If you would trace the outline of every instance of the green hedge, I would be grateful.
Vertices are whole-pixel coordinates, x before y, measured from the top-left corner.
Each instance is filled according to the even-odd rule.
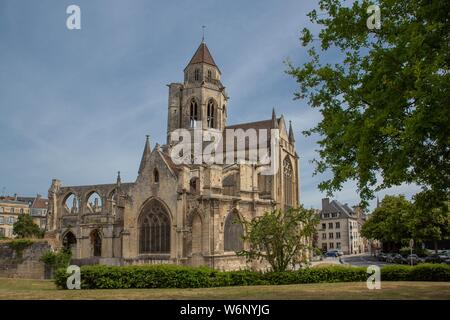
[[[95,265],[97,266],[82,266],[81,271],[81,289],[114,289],[137,288],[191,288],[260,285],[302,284],[307,283],[332,282],[357,282],[366,281],[368,277],[365,267],[356,267],[334,266],[319,268],[307,268],[296,271],[278,272],[233,271],[223,272],[204,267],[196,268],[172,265],[133,266],[117,267]],[[389,281],[450,281],[450,266],[444,265],[436,265],[405,266],[389,266],[382,268],[381,275],[382,280]],[[59,269],[55,275],[55,284],[62,289],[66,288],[67,275],[64,269]]]
[[[398,265],[386,266],[382,268],[381,276],[381,280],[390,281],[450,281],[450,266],[441,264],[421,264],[416,266],[406,266]]]

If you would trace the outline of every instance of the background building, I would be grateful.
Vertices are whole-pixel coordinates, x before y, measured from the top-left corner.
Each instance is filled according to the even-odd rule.
[[[34,198],[30,207],[30,214],[32,218],[34,223],[38,225],[42,230],[46,230],[47,223],[47,219],[48,205],[49,204],[48,199],[42,198],[42,196],[38,194],[36,198]]]
[[[320,216],[320,222],[317,227],[317,247],[325,251],[335,249],[343,251],[344,254],[356,254],[366,252],[368,251],[368,241],[360,235],[361,228],[365,221],[366,217],[361,208],[357,207],[353,209],[346,204],[342,204],[335,200],[330,202],[328,197],[327,198],[322,199],[322,209],[319,214]]]
[[[28,203],[19,201],[18,202],[16,197],[3,197],[0,201],[0,237],[14,238],[13,231],[13,225],[21,214],[29,214],[30,209]]]
[[[46,228],[48,205],[48,199],[43,198],[39,194],[35,197],[27,197],[15,195],[13,196],[4,196],[0,197],[0,237],[5,237],[10,238],[14,237],[13,232],[13,225],[17,220],[20,214],[29,214],[33,217],[33,222],[39,226],[44,231]]]

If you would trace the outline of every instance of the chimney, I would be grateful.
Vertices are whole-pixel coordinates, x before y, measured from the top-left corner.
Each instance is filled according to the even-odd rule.
[[[328,208],[329,202],[329,198],[323,198],[322,201],[322,210],[324,210],[327,206]]]

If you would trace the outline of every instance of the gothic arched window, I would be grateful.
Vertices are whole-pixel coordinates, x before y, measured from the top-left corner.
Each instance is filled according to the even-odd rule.
[[[294,195],[293,176],[293,170],[291,162],[288,157],[286,157],[283,162],[283,168],[284,198],[284,202],[285,208],[291,208],[294,204],[293,198],[294,199],[293,193]]]
[[[170,253],[170,233],[171,229],[170,222],[170,218],[168,213],[160,202],[156,200],[152,200],[144,209],[139,222],[139,253]]]
[[[207,122],[208,128],[214,128],[215,126],[215,105],[213,100],[211,100],[208,102],[207,109]]]
[[[235,211],[228,214],[225,222],[224,231],[224,251],[235,251],[235,252],[243,250],[243,241],[244,229],[242,224],[240,223],[238,215]]]
[[[212,72],[213,71],[209,70],[207,72],[207,78],[208,80],[212,80]]]
[[[191,128],[195,128],[198,120],[198,106],[196,101],[194,100],[192,100],[190,104],[190,126]]]
[[[90,213],[94,213],[101,212],[102,210],[103,205],[101,196],[96,192],[92,192],[92,193],[88,195],[87,206],[87,208]]]
[[[78,197],[73,193],[69,193],[63,200],[63,206],[67,214],[68,213],[77,213],[79,212],[80,204]]]

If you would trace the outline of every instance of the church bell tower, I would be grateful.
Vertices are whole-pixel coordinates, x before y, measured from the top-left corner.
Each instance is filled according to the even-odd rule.
[[[226,126],[227,114],[227,102],[228,98],[224,87],[221,82],[221,72],[214,60],[205,42],[202,41],[188,64],[184,70],[184,83],[173,83],[169,84],[167,143],[170,144],[170,133],[174,130],[180,128],[191,130],[202,128],[204,130],[215,130],[222,132]]]

